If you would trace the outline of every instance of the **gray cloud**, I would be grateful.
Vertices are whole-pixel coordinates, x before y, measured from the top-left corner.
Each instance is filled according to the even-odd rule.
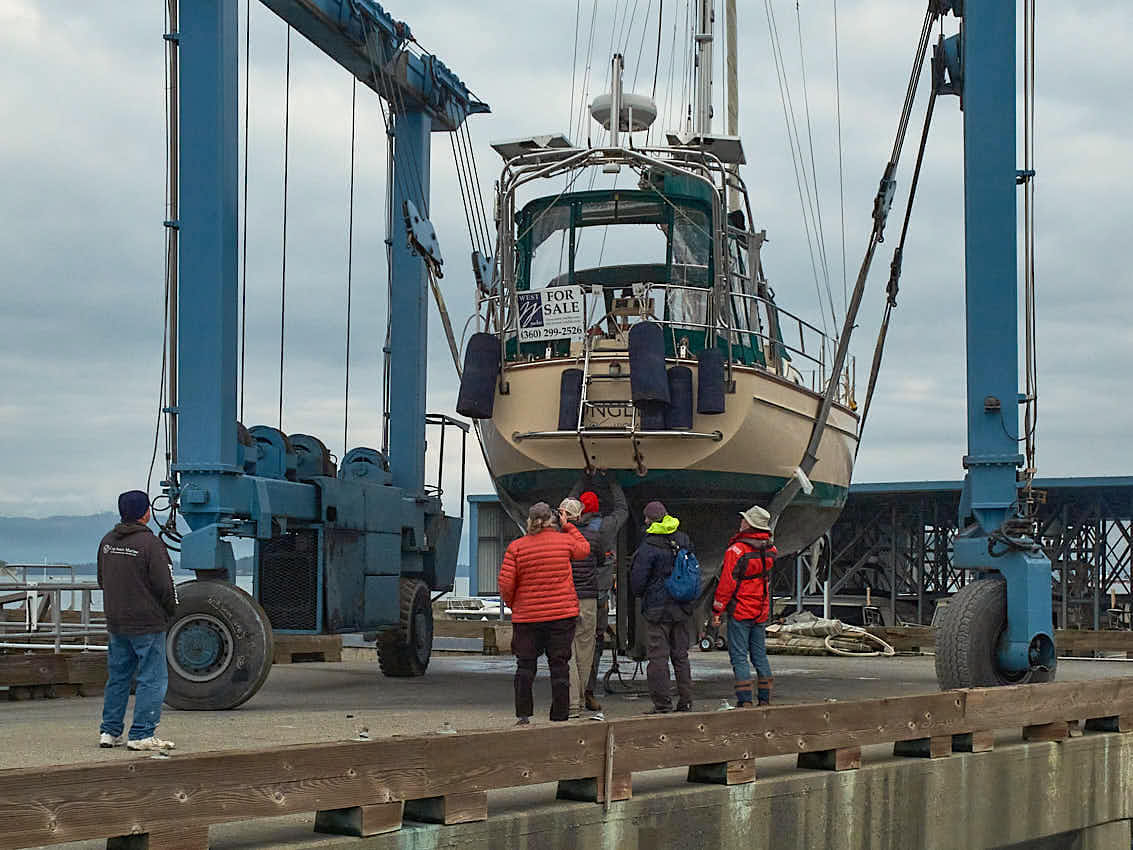
[[[163,242],[163,146],[161,4],[67,3],[62,0],[0,0],[0,127],[0,251],[4,297],[0,326],[0,442],[5,448],[0,514],[84,513],[110,506],[117,491],[136,485],[147,470],[159,368]],[[1051,475],[1123,472],[1132,314],[1124,247],[1133,147],[1123,85],[1133,68],[1127,49],[1133,27],[1123,3],[1094,1],[1087,12],[1059,6],[1038,10],[1038,242],[1041,382],[1040,468]],[[907,249],[902,292],[856,479],[959,478],[964,447],[964,383],[961,119],[954,99],[941,103]],[[285,429],[320,434],[337,454],[342,448],[350,77],[302,39],[293,38]],[[393,8],[494,110],[469,122],[485,194],[499,169],[487,141],[569,127],[575,19],[569,4],[486,5],[437,2],[422,8]],[[263,7],[253,4],[248,221],[248,355],[245,421],[275,423],[278,392],[284,25]],[[839,3],[848,267],[854,275],[868,228],[872,199],[892,138],[922,9],[896,0]],[[762,10],[741,11],[741,126],[750,162],[745,172],[759,226],[770,231],[764,262],[783,306],[813,317],[818,305]],[[385,139],[374,95],[360,88],[355,193],[354,304],[350,443],[380,442],[380,352],[385,320]],[[834,298],[842,302],[831,25],[828,7],[801,5],[813,129]],[[467,237],[447,139],[434,140],[432,213],[446,259],[445,295],[458,326],[473,308]],[[882,292],[898,224],[895,217],[876,265],[856,341],[860,396],[883,299]],[[429,351],[431,409],[452,410],[457,382],[434,314]],[[602,90],[615,31],[611,4],[600,4],[588,96]],[[638,90],[651,84],[653,31],[640,14],[621,38],[632,72],[645,31]],[[779,25],[800,117],[802,106],[793,3],[777,2]],[[470,444],[469,492],[491,488],[476,449]],[[666,4],[664,52],[670,48],[673,4]],[[659,101],[664,108],[668,61],[661,58]],[[589,9],[583,8],[581,53],[585,53]]]

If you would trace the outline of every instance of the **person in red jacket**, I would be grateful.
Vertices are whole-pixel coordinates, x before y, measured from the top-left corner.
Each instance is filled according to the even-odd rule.
[[[526,535],[512,542],[507,548],[498,578],[498,584],[502,600],[512,611],[512,648],[517,664],[514,682],[517,725],[528,725],[533,714],[533,686],[539,655],[546,653],[550,671],[552,698],[550,721],[565,721],[569,719],[571,649],[579,606],[572,575],[572,560],[582,559],[590,553],[590,544],[560,510],[558,518],[544,501],[530,507]]]
[[[768,582],[776,553],[770,534],[770,514],[758,504],[739,514],[741,518],[739,532],[731,538],[725,557],[713,605],[713,625],[719,626],[724,612],[729,615],[727,634],[729,653],[734,675],[737,707],[751,706],[753,693],[749,657],[758,674],[757,697],[759,705],[769,705],[773,680],[766,650],[765,625],[770,615],[770,600]]]

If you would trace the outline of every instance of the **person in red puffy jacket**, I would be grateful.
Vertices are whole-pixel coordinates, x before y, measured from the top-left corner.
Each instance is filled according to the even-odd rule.
[[[550,721],[568,720],[570,705],[570,656],[579,605],[573,581],[571,561],[585,558],[590,552],[590,544],[560,510],[558,518],[544,501],[530,507],[526,535],[512,542],[507,548],[498,578],[502,602],[512,609],[512,648],[517,664],[514,682],[517,725],[527,725],[533,713],[533,686],[539,655],[546,653],[550,671],[552,695]]]
[[[734,675],[737,707],[751,706],[753,693],[749,657],[758,674],[757,697],[759,705],[769,705],[773,680],[766,650],[765,625],[770,615],[770,599],[768,583],[776,554],[770,531],[770,514],[758,505],[742,512],[739,531],[731,539],[725,556],[713,605],[713,625],[719,626],[725,611],[729,616],[727,635],[729,653]]]

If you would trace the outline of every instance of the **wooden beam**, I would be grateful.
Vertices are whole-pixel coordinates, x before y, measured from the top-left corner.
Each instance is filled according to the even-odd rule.
[[[724,764],[724,779],[746,780],[745,766],[766,755],[797,754],[801,765],[843,770],[860,764],[861,746],[921,739],[942,739],[945,744],[969,736],[974,750],[990,730],[1031,728],[1031,737],[1049,738],[1071,718],[1092,718],[1091,728],[1124,728],[1133,714],[1133,678],[967,690],[870,700],[772,707],[735,712],[703,712],[584,724],[553,724],[528,728],[302,745],[184,755],[168,760],[135,759],[0,771],[0,848],[17,848],[115,836],[184,834],[188,824],[199,838],[207,825],[300,812],[350,810],[360,829],[393,822],[393,804],[442,797],[442,816],[450,819],[449,809],[485,815],[486,791],[558,781],[561,796],[597,801],[615,799],[629,798],[635,771]]]
[[[106,846],[107,850],[209,850],[208,826],[188,824],[180,828],[124,835],[108,838]]]
[[[401,829],[403,817],[403,802],[396,801],[369,805],[361,805],[342,808],[318,811],[315,820],[314,831],[320,833],[365,837]]]
[[[797,764],[799,768],[839,771],[855,769],[861,767],[861,747],[844,747],[826,750],[799,753]]]
[[[753,782],[756,777],[755,760],[744,760],[721,762],[696,765],[690,765],[688,769],[687,780],[691,782],[727,785],[743,784]]]
[[[952,735],[942,735],[895,742],[893,751],[894,756],[915,757],[935,759],[949,756],[952,752]]]
[[[993,731],[975,731],[952,736],[952,749],[957,752],[968,752],[973,753],[988,752],[994,750],[995,737]]]
[[[404,818],[423,822],[449,825],[487,820],[487,792],[480,791],[438,796],[409,801],[405,802]]]

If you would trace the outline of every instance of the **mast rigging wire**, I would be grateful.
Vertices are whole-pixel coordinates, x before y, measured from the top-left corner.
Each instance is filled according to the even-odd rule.
[[[839,194],[841,238],[841,250],[843,281],[843,312],[848,307],[848,278],[845,215],[845,191],[843,149],[841,108],[839,32],[838,23],[838,5],[837,0],[833,0],[834,41],[835,53],[835,76],[836,130],[838,154]]]
[[[240,376],[239,420],[243,422],[244,416],[246,377],[247,301],[248,206],[248,180],[250,121],[250,46],[251,0],[246,1],[245,71],[244,154],[242,237],[241,300]]]
[[[811,115],[809,107],[809,98],[801,17],[801,3],[796,0],[796,15],[800,56],[801,75],[810,160],[811,179],[814,191],[814,207],[812,211],[823,276],[834,325],[836,328],[838,323],[834,307],[834,302],[830,280],[829,265],[825,243],[825,232],[821,210],[819,186],[817,178],[817,164],[814,149]]]
[[[288,23],[286,41],[285,96],[283,193],[282,224],[281,307],[279,365],[279,390],[278,427],[282,432],[283,420],[285,333],[286,299],[287,226],[288,214],[289,135],[290,83],[291,55],[291,35],[292,27]]]
[[[808,216],[807,199],[809,195],[809,183],[806,179],[805,164],[798,132],[794,119],[793,101],[786,75],[786,68],[771,0],[764,0],[773,58],[780,91],[780,99],[785,122],[803,220],[819,309],[824,335],[830,336],[829,327],[825,320],[825,309],[811,229],[811,223]],[[831,304],[831,313],[833,317],[833,308]]]
[[[874,203],[872,230],[844,319],[843,326],[825,392],[798,469],[805,475],[809,475],[818,459],[817,451],[841,381],[851,339],[872,261],[878,245],[882,242],[898,164],[918,83],[920,78],[933,24],[940,15],[933,3],[927,10],[907,88],[904,108],[901,115],[891,157],[885,168]],[[774,524],[801,489],[801,477],[795,474],[772,498],[769,508]]]
[[[352,317],[352,274],[355,162],[356,116],[357,94],[357,77],[352,77],[350,156],[349,179],[347,273],[345,354],[344,425],[343,458],[349,450],[348,428],[349,422],[351,333]]]

